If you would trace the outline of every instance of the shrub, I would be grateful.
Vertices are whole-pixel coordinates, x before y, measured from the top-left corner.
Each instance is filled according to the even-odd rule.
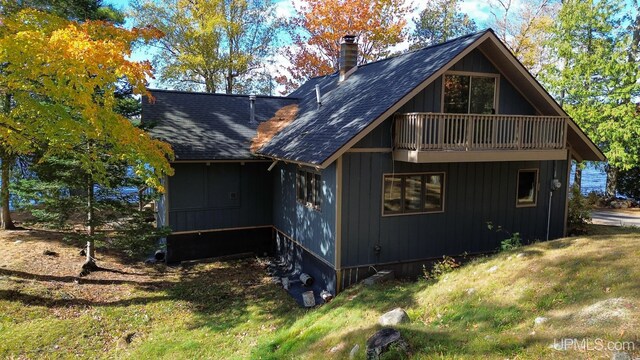
[[[496,232],[497,233],[503,233],[509,236],[509,237],[501,241],[501,244],[498,250],[502,251],[506,251],[514,249],[522,246],[522,239],[519,232],[512,233],[499,225],[496,226],[490,221],[486,223],[488,229]]]
[[[432,265],[430,270],[427,270],[427,267],[423,265],[423,274],[425,279],[429,280],[433,280],[441,278],[444,275],[451,272],[461,265],[453,258],[445,255],[442,260],[437,261]]]
[[[585,200],[587,205],[591,207],[606,207],[607,205],[607,201],[605,193],[601,191],[592,190],[594,191],[589,192],[586,197]]]
[[[571,187],[570,192],[568,208],[568,213],[567,226],[569,234],[582,234],[586,233],[586,225],[591,221],[590,208],[587,202],[581,193],[578,186],[575,185]]]
[[[517,232],[516,232],[510,235],[512,236],[508,238],[501,241],[500,251],[508,251],[522,246],[521,238],[519,233]]]
[[[618,175],[617,183],[618,187],[618,192],[622,195],[640,201],[640,167],[636,167],[626,171],[620,171]]]

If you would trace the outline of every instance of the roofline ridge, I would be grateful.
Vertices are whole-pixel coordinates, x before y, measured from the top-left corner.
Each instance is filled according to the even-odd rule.
[[[364,67],[368,65],[377,63],[393,59],[410,54],[425,50],[433,49],[434,48],[467,38],[479,35],[483,35],[488,32],[495,34],[494,30],[491,28],[486,28],[486,29],[472,33],[460,36],[456,38],[445,41],[440,43],[428,45],[427,46],[412,50],[406,52],[393,55],[385,58],[359,65],[359,67]]]
[[[166,89],[160,89],[148,88],[147,90],[150,92],[180,93],[182,94],[201,95],[216,96],[227,97],[238,97],[240,98],[252,96],[254,94],[236,94],[214,93],[203,92],[191,91],[180,90]],[[282,96],[264,95],[259,95],[255,94],[256,98],[271,98],[276,99],[295,100],[299,100],[299,98],[295,97]]]

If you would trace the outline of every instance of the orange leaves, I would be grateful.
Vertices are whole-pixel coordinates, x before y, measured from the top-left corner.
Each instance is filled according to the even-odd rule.
[[[307,0],[296,6],[298,16],[291,21],[291,34],[294,44],[286,53],[293,67],[288,68],[293,80],[298,82],[314,76],[329,74],[337,69],[340,44],[340,39],[347,34],[356,35],[356,39],[359,44],[359,64],[376,60],[388,56],[390,47],[403,41],[406,36],[405,28],[406,22],[405,17],[411,9],[405,5],[403,0]]]

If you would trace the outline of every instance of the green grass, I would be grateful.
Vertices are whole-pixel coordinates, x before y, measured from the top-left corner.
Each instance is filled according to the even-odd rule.
[[[408,311],[411,321],[398,327],[411,346],[411,358],[425,359],[440,358],[538,359],[543,358],[611,358],[611,352],[601,351],[582,352],[574,350],[558,351],[549,347],[557,338],[601,338],[608,341],[632,341],[636,343],[635,356],[640,356],[640,245],[640,231],[636,229],[590,226],[591,235],[535,244],[473,261],[435,280],[400,281],[368,287],[357,286],[342,293],[330,303],[312,310],[300,309],[286,293],[262,276],[262,266],[253,259],[197,265],[183,269],[139,269],[140,277],[118,283],[75,284],[28,276],[29,269],[19,264],[0,264],[0,358],[63,358],[77,356],[85,358],[123,358],[309,359],[347,358],[354,344],[360,344],[359,359],[364,358],[364,342],[378,329],[377,318],[383,313],[401,305]],[[588,307],[608,299],[623,299],[625,315],[594,322]],[[534,325],[534,319],[541,316],[549,318],[544,324]],[[89,291],[108,290],[97,300]],[[95,280],[108,275],[97,273]],[[498,271],[488,272],[495,265]]]

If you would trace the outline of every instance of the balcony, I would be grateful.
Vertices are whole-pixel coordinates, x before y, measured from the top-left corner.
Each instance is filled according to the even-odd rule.
[[[394,160],[419,163],[426,162],[522,161],[533,160],[561,160],[567,158],[566,142],[568,118],[559,116],[486,115],[476,114],[411,113],[395,115]]]

